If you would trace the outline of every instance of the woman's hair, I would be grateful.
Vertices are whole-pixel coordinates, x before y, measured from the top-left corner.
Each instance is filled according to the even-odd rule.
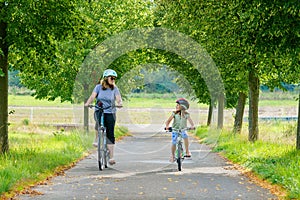
[[[105,90],[109,88],[112,90],[114,89],[114,84],[109,84],[108,79],[108,77],[104,77],[101,81],[102,89]]]

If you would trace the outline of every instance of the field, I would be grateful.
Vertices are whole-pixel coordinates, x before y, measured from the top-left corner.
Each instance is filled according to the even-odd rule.
[[[58,100],[51,102],[44,100],[37,100],[30,96],[9,96],[9,119],[10,123],[19,122],[23,121],[36,124],[75,124],[79,125],[83,123],[83,104],[79,105],[74,105],[67,102],[62,103]],[[165,121],[175,107],[175,97],[173,97],[158,94],[154,95],[135,95],[124,102],[124,107],[118,111],[118,123],[151,124],[161,124]],[[260,101],[259,114],[260,117],[275,116],[279,117],[288,116],[297,116],[297,101],[291,97],[288,99],[272,100],[268,99]],[[194,121],[201,125],[206,124],[208,110],[208,106],[203,104],[198,104],[197,102],[191,101],[190,112]],[[224,124],[233,124],[234,109],[226,109],[224,115]],[[93,122],[92,110],[90,113],[90,122],[92,126]],[[217,111],[215,109],[213,120],[216,120]],[[246,105],[245,112],[245,116],[247,118],[248,108]]]

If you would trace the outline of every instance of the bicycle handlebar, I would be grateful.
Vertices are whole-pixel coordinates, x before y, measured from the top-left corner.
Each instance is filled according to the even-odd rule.
[[[176,131],[190,130],[194,130],[197,128],[193,127],[188,127],[180,129],[174,129],[171,127],[168,128],[168,131],[165,126],[164,130],[166,130],[166,132],[172,132],[173,130]]]
[[[110,106],[103,108],[103,107],[96,104],[97,105],[89,104],[88,106],[89,108],[93,108],[93,107],[98,109],[102,109],[105,110],[111,107],[122,108],[123,106],[122,105]]]

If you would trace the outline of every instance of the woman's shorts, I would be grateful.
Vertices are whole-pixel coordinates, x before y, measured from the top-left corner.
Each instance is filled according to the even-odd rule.
[[[172,132],[172,144],[175,145],[176,145],[177,139],[177,133],[176,132]],[[182,133],[182,137],[183,139],[188,138],[188,135],[186,131],[182,131],[181,135]]]

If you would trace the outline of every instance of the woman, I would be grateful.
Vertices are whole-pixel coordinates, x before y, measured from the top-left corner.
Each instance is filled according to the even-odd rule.
[[[107,139],[107,144],[110,155],[109,164],[112,165],[116,163],[113,156],[114,150],[115,138],[114,134],[114,130],[116,118],[116,106],[122,106],[122,99],[119,90],[115,84],[115,80],[118,74],[112,69],[108,69],[104,71],[101,82],[96,85],[91,95],[85,104],[86,107],[93,102],[96,97],[97,103],[101,102],[103,106],[104,110],[104,126],[106,127]],[[97,135],[98,123],[96,120],[96,127],[95,125],[96,132],[96,136],[95,141],[92,145],[97,146]],[[99,110],[95,110],[95,112],[99,112]],[[114,104],[117,102],[117,105]],[[98,114],[95,115],[98,116]]]

